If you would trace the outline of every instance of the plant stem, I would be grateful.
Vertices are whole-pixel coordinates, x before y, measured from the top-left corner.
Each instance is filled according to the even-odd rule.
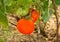
[[[50,0],[48,0],[48,15],[49,17],[50,6]]]
[[[57,24],[56,22],[57,28],[57,32],[56,30],[57,35],[56,33],[57,38],[56,42],[59,42],[58,36],[58,32],[59,26],[58,25],[58,21],[57,10],[56,12],[57,8],[55,2],[55,0],[52,0],[53,7],[54,11],[54,14],[56,18],[56,20]]]

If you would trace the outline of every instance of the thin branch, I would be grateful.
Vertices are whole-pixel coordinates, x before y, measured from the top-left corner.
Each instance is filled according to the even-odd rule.
[[[56,33],[57,38],[56,42],[59,42],[58,36],[58,32],[59,26],[58,25],[58,21],[57,10],[56,12],[57,8],[55,2],[55,0],[52,0],[53,7],[54,11],[54,15],[55,15],[57,23],[56,22],[57,28],[57,32],[56,30],[57,35]]]
[[[50,0],[48,0],[48,15],[49,17],[50,6]]]
[[[21,18],[13,14],[8,15],[10,14],[6,14],[7,16],[14,17],[17,21]],[[9,22],[11,24],[15,26],[16,26],[16,24]]]
[[[11,24],[15,26],[17,25],[10,22],[9,23]]]

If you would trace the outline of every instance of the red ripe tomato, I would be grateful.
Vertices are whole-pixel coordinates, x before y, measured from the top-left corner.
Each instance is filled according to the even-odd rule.
[[[38,11],[34,9],[32,9],[31,16],[33,21],[36,22],[37,18],[38,20],[39,14],[38,16]]]
[[[18,21],[17,26],[18,31],[24,34],[31,34],[34,30],[34,24],[32,20],[28,20],[22,19]]]

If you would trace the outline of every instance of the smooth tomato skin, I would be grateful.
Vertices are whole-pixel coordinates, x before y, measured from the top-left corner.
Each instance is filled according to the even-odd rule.
[[[37,10],[33,9],[32,10],[31,15],[33,22],[36,22],[39,16],[38,14],[39,14]]]
[[[31,34],[34,30],[34,24],[32,20],[28,20],[22,19],[18,21],[17,26],[18,31],[24,34]]]

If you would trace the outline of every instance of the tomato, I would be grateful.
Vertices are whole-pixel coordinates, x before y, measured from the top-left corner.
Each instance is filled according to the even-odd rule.
[[[35,23],[36,22],[39,16],[38,13],[38,11],[34,9],[32,9],[31,14],[32,19]]]
[[[17,26],[18,31],[24,34],[31,34],[34,30],[34,24],[32,20],[31,20],[22,19],[18,21]]]

